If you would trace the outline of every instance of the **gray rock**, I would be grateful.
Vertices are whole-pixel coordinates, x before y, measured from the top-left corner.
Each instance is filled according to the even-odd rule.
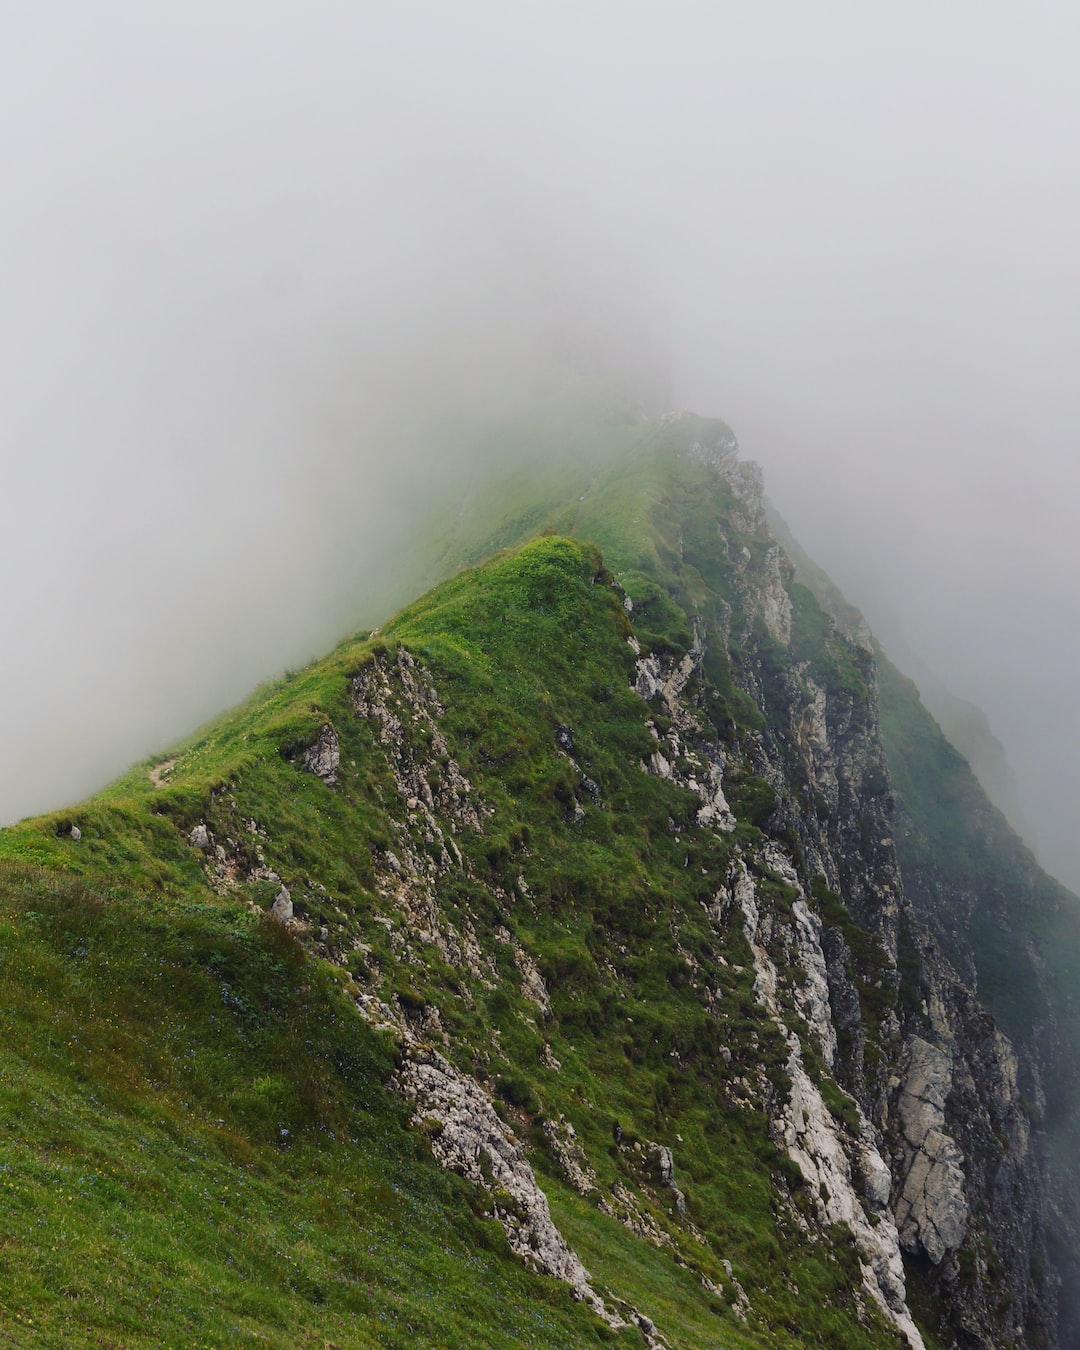
[[[818,1088],[805,1070],[799,1038],[790,1032],[787,1070],[791,1080],[789,1100],[773,1123],[779,1127],[789,1156],[797,1163],[824,1223],[848,1225],[860,1255],[863,1289],[906,1338],[910,1350],[923,1350],[924,1343],[907,1309],[905,1282],[898,1232],[887,1212],[879,1212],[871,1223],[856,1188],[850,1152],[855,1141],[862,1177],[873,1177],[877,1195],[883,1194],[887,1166],[877,1153],[860,1117],[859,1140],[853,1141],[837,1125]],[[742,859],[733,869],[731,885],[736,905],[743,911],[744,929],[755,962],[755,997],[776,1017],[782,987],[767,944],[771,921],[762,911],[754,882]],[[819,945],[822,927],[805,920],[795,922],[794,935],[804,975],[820,970],[823,957]],[[791,861],[774,845],[764,845],[762,862],[785,877],[790,875]]]
[[[781,549],[774,545],[767,553],[763,570],[763,583],[760,599],[762,620],[773,639],[785,647],[789,644],[791,636],[792,608],[791,600],[785,585],[784,570],[785,559]]]
[[[685,1218],[686,1214],[686,1206],[685,1195],[676,1184],[674,1178],[674,1163],[671,1148],[665,1145],[653,1145],[652,1150],[657,1158],[657,1168],[660,1184],[672,1191],[675,1199],[676,1209],[680,1217]]]
[[[78,842],[82,838],[82,833],[78,826],[72,825],[70,832],[70,836],[74,842]]]
[[[650,759],[649,770],[658,777],[662,779],[669,779],[672,775],[672,767],[670,763],[661,752],[659,750],[654,751]]]
[[[943,1114],[952,1079],[951,1057],[916,1035],[909,1041],[910,1065],[902,1093],[914,1110],[915,1104],[925,1104],[933,1111]],[[903,1115],[904,1104],[902,1100],[900,1109]]]
[[[420,1126],[434,1119],[441,1128],[430,1136],[432,1150],[442,1164],[478,1185],[510,1195],[513,1204],[495,1209],[513,1250],[535,1268],[569,1284],[577,1297],[615,1328],[626,1324],[609,1310],[590,1284],[590,1275],[553,1222],[546,1197],[538,1184],[522,1147],[501,1120],[477,1083],[431,1048],[413,1048],[399,1072],[399,1085],[415,1104],[413,1121]]]
[[[637,660],[637,675],[634,686],[636,691],[642,699],[648,701],[656,697],[664,692],[661,663],[657,657],[651,656]]]
[[[550,1014],[550,1000],[547,988],[534,959],[520,945],[514,943],[514,960],[521,974],[520,992],[522,996],[537,1006],[544,1015]]]
[[[319,778],[330,787],[337,783],[337,773],[340,762],[340,749],[337,735],[332,725],[326,723],[321,730],[315,743],[304,752],[301,758],[302,767]]]
[[[948,1253],[958,1250],[966,1233],[968,1209],[962,1151],[945,1131],[945,1106],[952,1080],[952,1057],[915,1035],[909,1042],[909,1067],[898,1101],[898,1116],[903,1138],[904,1183],[896,1206],[896,1220],[902,1246],[911,1254],[924,1254],[935,1265],[939,1265]]]
[[[201,850],[207,850],[210,846],[210,840],[207,828],[204,823],[199,823],[191,831],[189,837],[189,844]]]
[[[285,923],[293,918],[294,910],[289,891],[283,884],[269,911],[271,917],[281,923]]]

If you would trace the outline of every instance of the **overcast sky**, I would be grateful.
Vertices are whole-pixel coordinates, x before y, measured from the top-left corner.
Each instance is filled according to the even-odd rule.
[[[955,692],[982,705],[1007,748],[1048,863],[1078,880],[1079,749],[1076,450],[1080,413],[1080,182],[1080,18],[1065,4],[665,3],[369,3],[47,1],[0,5],[0,556],[5,584],[0,700],[0,820],[70,801],[193,726],[259,680],[330,645],[348,614],[375,621],[394,585],[377,563],[408,529],[410,505],[453,463],[444,427],[467,419],[506,378],[506,353],[531,325],[575,317],[612,328],[647,313],[672,349],[679,404],[728,419],[795,532],[869,616],[887,616]],[[353,580],[369,564],[368,613]]]

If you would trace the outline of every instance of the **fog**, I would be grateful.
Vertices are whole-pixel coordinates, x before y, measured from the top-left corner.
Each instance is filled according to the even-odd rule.
[[[1044,860],[1075,885],[1080,875],[1073,834],[1080,812],[1075,500],[1080,320],[1080,189],[1073,161],[1080,124],[1080,20],[1060,5],[787,3],[402,3],[394,6],[201,0],[185,5],[47,2],[0,14],[0,296],[0,534],[5,592],[0,699],[0,821],[69,802],[194,726],[264,678],[320,652],[350,625],[375,622],[406,595],[427,508],[453,488],[472,429],[528,396],[537,334],[555,328],[669,345],[678,404],[728,419],[798,537],[880,629],[909,644],[955,693],[981,705],[1006,748]]]

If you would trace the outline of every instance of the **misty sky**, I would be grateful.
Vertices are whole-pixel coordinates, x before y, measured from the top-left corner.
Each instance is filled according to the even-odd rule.
[[[380,564],[454,465],[453,434],[500,397],[533,328],[553,323],[617,332],[647,326],[671,346],[679,404],[728,419],[799,538],[872,619],[895,625],[955,692],[982,705],[1007,748],[1048,863],[1079,881],[1080,735],[1076,438],[1080,422],[1080,181],[1080,17],[1063,4],[641,3],[287,3],[44,2],[0,9],[0,455],[0,547],[6,584],[0,693],[0,820],[70,801],[187,730],[262,679],[329,646],[346,622],[379,620],[395,581]]]

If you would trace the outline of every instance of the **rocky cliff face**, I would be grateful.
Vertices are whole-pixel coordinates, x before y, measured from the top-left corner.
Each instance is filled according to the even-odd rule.
[[[1080,903],[1042,870],[1014,828],[1022,819],[1007,820],[986,796],[1002,805],[1009,796],[991,762],[995,749],[981,714],[947,695],[927,672],[928,688],[920,689],[899,672],[869,634],[864,621],[792,539],[782,520],[770,517],[797,564],[797,572],[844,631],[874,652],[882,737],[894,793],[893,832],[906,900],[914,916],[936,940],[936,952],[906,942],[904,1004],[908,1012],[941,1022],[942,1001],[917,994],[915,976],[923,966],[937,971],[932,986],[944,979],[954,987],[954,1011],[947,1020],[967,1025],[973,1043],[985,1046],[963,1070],[964,1090],[953,1075],[953,1099],[969,1103],[1004,1076],[1022,1109],[1020,1118],[975,1131],[965,1151],[972,1157],[994,1156],[993,1138],[1013,1140],[996,1182],[1003,1193],[1033,1190],[1029,1168],[1015,1164],[1034,1150],[1043,1157],[1044,1184],[1038,1217],[1041,1234],[1031,1253],[1037,1271],[1044,1268],[1044,1247],[1049,1247],[1059,1310],[1046,1319],[1033,1307],[1035,1325],[1058,1321],[1060,1344],[1073,1344],[1080,1336],[1080,1264],[1080,1214],[1078,1195],[1080,1018],[1071,994],[1080,957]],[[956,729],[962,717],[979,732],[970,766],[955,747],[967,752],[967,741]],[[903,651],[906,668],[919,670],[917,659]],[[1011,1287],[1000,1297],[1003,1303],[1018,1297]],[[940,730],[927,709],[942,719]],[[1010,1038],[1002,1047],[998,1031]]]
[[[972,773],[933,724],[913,687],[880,655],[884,730],[897,791],[897,847],[906,894],[914,915],[935,939],[934,952],[921,955],[924,969],[940,971],[947,955],[955,995],[946,1020],[964,1028],[977,1049],[953,1080],[953,1101],[967,1129],[976,1124],[970,1105],[1006,1082],[1021,1110],[972,1131],[966,1150],[981,1161],[982,1186],[996,1185],[1004,1196],[1033,1185],[1022,1161],[1033,1153],[1041,1157],[1046,1180],[1038,1213],[1039,1240],[1030,1252],[1034,1270],[1054,1268],[1061,1344],[1073,1344],[1080,1333],[1080,1311],[1074,1291],[1080,1286],[1080,1218],[1077,1179],[1080,1019],[1072,994],[1080,949],[1080,911],[1075,898],[1045,873],[979,788]],[[933,1020],[936,1006],[925,997],[912,1000],[912,1013]],[[1008,1139],[1008,1154],[999,1161],[995,1140]],[[1006,1273],[1007,1297],[1020,1297]]]
[[[777,1128],[804,1171],[817,1178],[833,1148],[847,1161],[840,1168],[863,1179],[858,1223],[844,1210],[870,1268],[886,1272],[879,1292],[899,1306],[889,1245],[878,1222],[869,1243],[865,1216],[888,1217],[915,1278],[941,1311],[940,1331],[950,1327],[962,1344],[1054,1343],[1054,1288],[1047,1275],[1047,1181],[1027,1102],[1019,1089],[1017,1052],[956,973],[907,896],[894,845],[896,807],[878,718],[875,665],[871,646],[831,633],[832,669],[818,670],[823,654],[802,647],[793,661],[777,660],[776,647],[790,653],[792,641],[791,569],[776,546],[766,546],[756,567],[747,546],[735,559],[737,602],[725,607],[713,634],[698,633],[693,656],[702,668],[709,638],[740,654],[732,676],[764,714],[765,728],[739,740],[754,774],[773,788],[775,803],[759,822],[773,839],[763,863],[802,895],[786,923],[764,929],[802,971],[806,990],[827,987],[827,996],[795,998],[818,1040],[826,1064],[857,1104],[858,1131],[840,1131],[834,1143],[794,1061],[791,1114],[777,1116]],[[688,715],[676,702],[687,686],[686,659],[676,680],[654,670],[637,688],[664,701],[667,715],[686,740]],[[744,471],[737,480],[738,524],[760,538],[764,522],[758,485]],[[713,462],[718,473],[731,472],[727,445]],[[888,1174],[888,1203],[880,1213],[872,1208]],[[822,899],[820,919],[807,913],[805,896]],[[695,747],[706,761],[718,758],[707,743]],[[709,701],[703,685],[696,698],[699,714]],[[747,929],[758,933],[761,921],[754,910]],[[839,1211],[826,1204],[822,1218],[834,1221]],[[810,1123],[793,1131],[792,1115]]]

